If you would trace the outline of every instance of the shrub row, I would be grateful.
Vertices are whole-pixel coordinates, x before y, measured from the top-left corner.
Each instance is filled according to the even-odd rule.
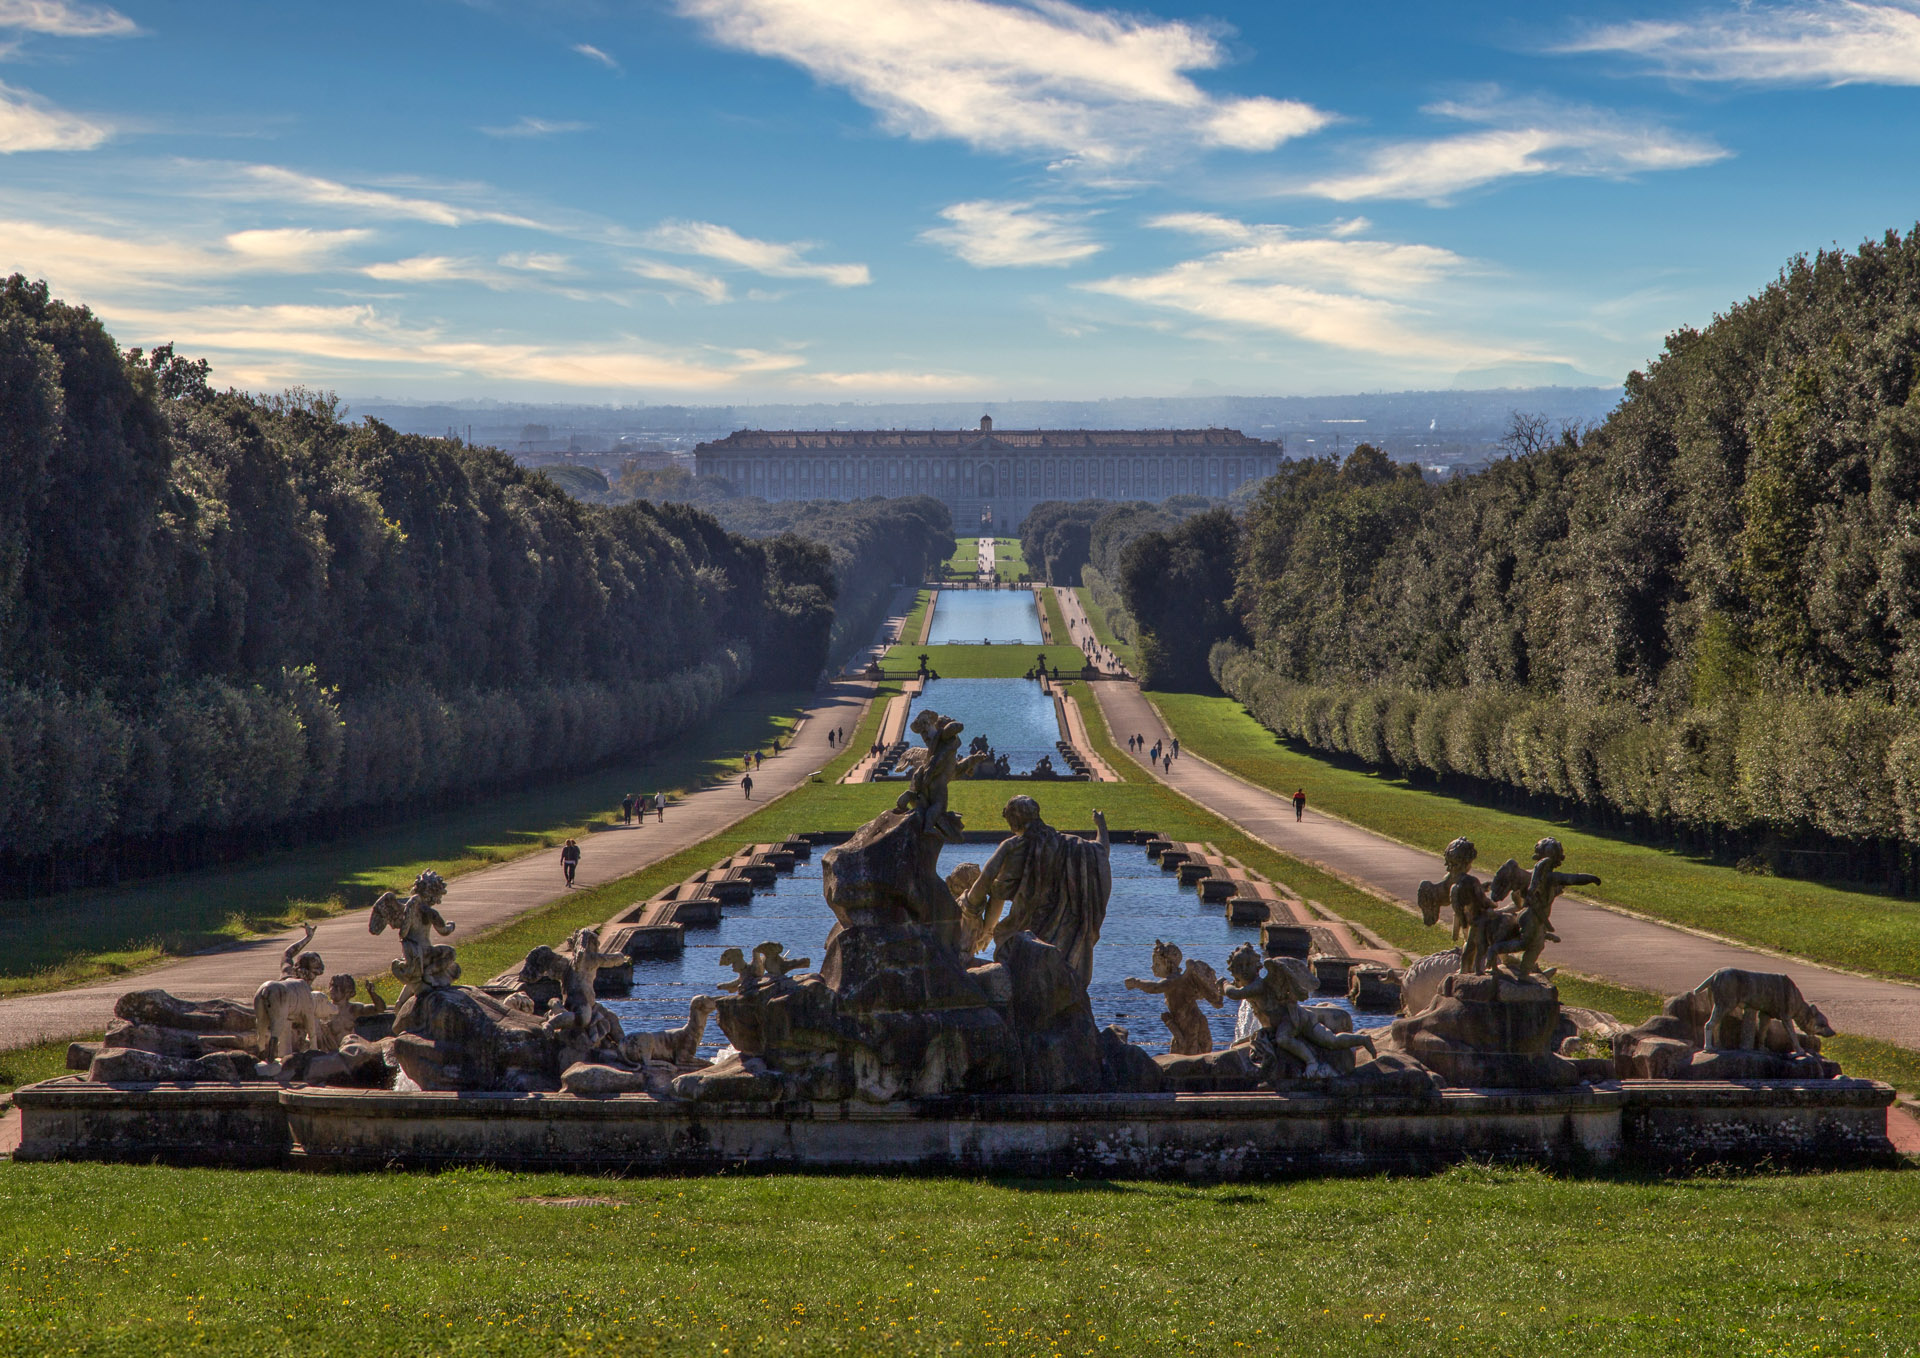
[[[144,712],[123,708],[97,694],[72,695],[57,688],[0,683],[0,845],[15,859],[56,855],[106,841],[280,826],[327,813],[426,801],[571,767],[586,767],[628,749],[672,737],[709,716],[753,671],[748,648],[738,644],[664,678],[621,683],[577,682],[442,694],[422,684],[387,684],[345,697],[318,682],[311,668],[284,672],[276,685],[244,685],[209,676],[168,685]]]
[[[1375,686],[1300,683],[1284,678],[1246,647],[1224,642],[1212,651],[1211,666],[1218,684],[1272,731],[1310,746],[1401,772],[1465,777],[1657,824],[1751,834],[1812,832],[1842,840],[1920,842],[1920,717],[1872,697],[1772,691],[1650,720],[1627,704],[1585,703],[1495,686],[1429,691]]]

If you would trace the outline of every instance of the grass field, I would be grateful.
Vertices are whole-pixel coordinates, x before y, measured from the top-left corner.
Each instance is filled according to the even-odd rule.
[[[1025,560],[1020,542],[1017,537],[996,537],[995,542],[995,574],[999,580],[1011,582],[1020,581],[1028,572],[1029,568]]]
[[[972,577],[978,573],[979,541],[978,537],[956,538],[956,549],[946,564],[950,575],[957,574]]]
[[[1038,656],[1044,652],[1049,668],[1076,675],[1085,663],[1085,657],[1075,646],[1058,644],[1035,646],[938,645],[925,646],[903,643],[890,649],[883,659],[883,668],[890,674],[903,673],[909,678],[917,671],[919,654],[927,654],[933,671],[945,677],[1000,677],[1019,678],[1034,665]]]
[[[1598,873],[1605,881],[1583,893],[1639,913],[1837,967],[1909,981],[1920,979],[1920,903],[1824,883],[1752,875],[1675,852],[1615,839],[1567,825],[1481,806],[1414,786],[1386,774],[1348,769],[1284,745],[1231,699],[1155,692],[1153,700],[1187,749],[1263,786],[1283,791],[1305,787],[1310,805],[1436,854],[1457,834],[1475,839],[1481,867],[1489,870],[1511,855],[1525,861],[1536,838],[1553,833],[1567,846],[1567,870]]]
[[[0,1326],[15,1353],[551,1353],[1272,1354],[1779,1355],[1912,1353],[1920,1335],[1920,1174],[1893,1171],[1671,1182],[1469,1167],[1432,1177],[1214,1186],[1093,1181],[979,1181],[810,1176],[635,1180],[466,1172],[341,1177],[124,1167],[0,1165]]]
[[[1041,589],[1038,594],[1050,634],[1057,643],[1068,643],[1074,640],[1070,635],[1065,616],[1057,597],[1051,589]]]
[[[1137,657],[1132,646],[1118,639],[1111,629],[1105,610],[1094,601],[1091,590],[1076,587],[1075,592],[1086,614],[1097,640],[1119,657],[1130,673],[1137,670]]]
[[[659,750],[555,783],[394,826],[227,867],[186,873],[115,889],[71,893],[52,899],[7,902],[0,906],[0,996],[57,989],[149,966],[226,940],[369,904],[383,889],[403,887],[427,867],[449,877],[532,852],[611,820],[625,791],[684,792],[738,771],[739,756],[790,731],[808,694],[743,694],[728,703],[713,719]]]

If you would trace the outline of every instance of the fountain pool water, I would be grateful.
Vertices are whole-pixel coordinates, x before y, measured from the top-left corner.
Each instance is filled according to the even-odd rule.
[[[929,682],[910,704],[909,723],[926,706],[964,725],[963,746],[978,735],[986,735],[995,753],[1007,755],[1012,773],[1028,774],[1042,756],[1051,756],[1059,773],[1069,772],[1056,746],[1062,736],[1054,701],[1034,680],[981,678],[943,678]]]
[[[982,642],[1039,646],[1042,642],[1039,616],[1033,593],[1024,589],[1002,590],[941,590],[936,599],[928,644],[978,644]]]
[[[1112,846],[1113,889],[1095,958],[1094,979],[1089,991],[1097,1025],[1119,1023],[1139,1045],[1154,1053],[1166,1052],[1169,1037],[1159,1018],[1163,1008],[1160,998],[1123,987],[1127,976],[1151,978],[1152,945],[1156,939],[1177,943],[1189,957],[1205,960],[1225,979],[1227,954],[1242,942],[1259,943],[1257,926],[1228,924],[1219,905],[1205,905],[1131,843]],[[739,947],[745,952],[769,938],[783,942],[789,955],[808,957],[817,968],[833,917],[821,893],[822,847],[772,888],[756,892],[751,906],[728,908],[716,929],[689,929],[686,949],[679,958],[636,960],[632,997],[605,1001],[629,1031],[672,1028],[685,1022],[689,1000],[697,993],[718,994],[716,987],[733,976],[718,960],[724,948]],[[968,861],[985,864],[992,844],[947,846],[940,864],[943,874]],[[1204,1005],[1217,1048],[1232,1041],[1236,1009],[1232,1001],[1218,1011]],[[1354,1012],[1344,998],[1318,997],[1315,1001],[1352,1011],[1357,1027],[1374,1028],[1390,1023],[1392,1015]],[[700,1052],[709,1058],[725,1042],[717,1023],[710,1019]]]

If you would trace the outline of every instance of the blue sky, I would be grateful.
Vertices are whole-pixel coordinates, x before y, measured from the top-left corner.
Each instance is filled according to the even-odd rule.
[[[1118,10],[1057,0],[396,0],[311,6],[223,0],[82,4],[75,0],[0,0],[0,260],[95,308],[125,345],[174,341],[244,388],[315,385],[356,397],[683,401],[1308,393],[1447,386],[1463,371],[1492,371],[1491,384],[1585,372],[1615,382],[1680,325],[1697,325],[1770,280],[1790,255],[1911,228],[1920,216],[1920,0],[1605,5],[1174,3]]]

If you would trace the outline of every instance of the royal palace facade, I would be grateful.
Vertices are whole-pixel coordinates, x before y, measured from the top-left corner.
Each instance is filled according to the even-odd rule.
[[[956,530],[966,534],[979,525],[999,534],[1012,534],[1035,504],[1048,500],[1108,499],[1158,501],[1183,493],[1223,498],[1245,483],[1275,474],[1284,455],[1280,442],[1253,438],[1231,429],[1153,430],[996,430],[987,416],[973,430],[781,431],[742,430],[695,448],[695,475],[724,478],[743,493],[770,500],[831,499],[928,494],[943,500],[953,513]]]

